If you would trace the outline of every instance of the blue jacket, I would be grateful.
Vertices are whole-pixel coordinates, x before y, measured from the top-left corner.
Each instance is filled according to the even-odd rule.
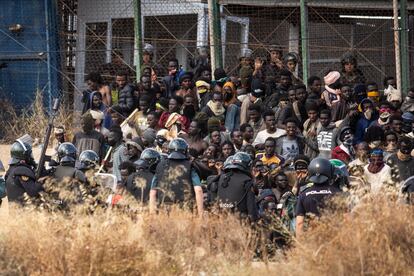
[[[354,144],[357,144],[364,141],[364,137],[366,130],[371,124],[373,122],[377,120],[378,118],[378,114],[376,113],[374,113],[371,118],[370,120],[366,119],[365,116],[362,115],[358,121],[357,122],[354,138]]]

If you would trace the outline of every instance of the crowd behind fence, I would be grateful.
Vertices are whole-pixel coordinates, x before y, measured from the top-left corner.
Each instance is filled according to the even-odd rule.
[[[334,4],[312,5],[313,1],[308,1],[307,12],[307,34],[301,34],[301,16],[304,16],[299,6],[299,1],[213,1],[218,4],[219,12],[221,46],[223,66],[229,74],[237,74],[241,52],[247,48],[252,50],[252,56],[265,58],[269,57],[269,48],[276,45],[283,53],[296,52],[299,58],[298,76],[303,78],[302,55],[302,44],[307,41],[309,57],[308,76],[322,76],[330,69],[342,70],[340,60],[344,53],[351,51],[357,56],[358,66],[363,72],[367,81],[374,81],[382,87],[384,77],[395,74],[395,49],[392,4],[379,1],[361,1],[350,5],[348,0]],[[143,43],[151,44],[153,48],[153,62],[160,70],[160,77],[164,74],[169,59],[176,57],[185,70],[191,70],[191,59],[197,56],[197,49],[204,46],[209,50],[209,14],[207,1],[185,0],[159,0],[155,1],[111,0],[58,0],[59,25],[54,34],[58,36],[60,44],[58,51],[62,68],[52,68],[61,78],[58,89],[70,105],[79,97],[84,85],[84,76],[93,71],[100,71],[108,82],[113,79],[117,62],[131,70],[131,76],[135,77],[137,49],[135,41],[134,18],[134,4],[141,2]],[[413,64],[414,36],[409,30],[414,24],[413,7],[409,2],[407,17],[400,19],[407,22],[409,28],[396,30],[408,34],[408,45],[399,44],[408,55],[408,65]],[[40,70],[36,62],[25,68],[33,74]],[[412,66],[408,66],[410,75],[414,74]]]

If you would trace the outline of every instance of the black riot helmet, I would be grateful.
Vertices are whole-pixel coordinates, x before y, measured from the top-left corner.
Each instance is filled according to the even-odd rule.
[[[97,153],[95,151],[91,150],[85,150],[80,154],[79,159],[80,165],[80,169],[86,169],[84,170],[94,169],[99,163],[99,157]]]
[[[176,138],[171,141],[168,146],[169,152],[168,158],[171,159],[175,159],[179,160],[188,159],[187,155],[188,151],[188,145],[186,141],[184,139],[180,138]]]
[[[151,171],[155,171],[156,166],[157,166],[161,159],[161,157],[160,153],[153,149],[149,148],[146,148],[141,154],[140,159],[145,160],[148,164],[148,166]]]
[[[60,164],[69,163],[75,163],[77,156],[77,150],[75,146],[71,143],[67,142],[63,143],[58,147],[58,157]]]
[[[312,160],[308,167],[309,181],[313,182],[315,184],[322,184],[332,179],[333,177],[335,168],[334,167],[329,160],[319,157]]]
[[[28,144],[19,140],[16,140],[12,145],[10,151],[11,159],[9,163],[11,165],[17,164],[21,161],[25,161],[27,164],[31,165],[35,165],[35,164],[32,152],[32,147]]]
[[[228,157],[226,161],[225,162],[224,168],[225,170],[230,169],[238,169],[241,171],[248,173],[250,172],[250,168],[252,161],[250,157],[251,156],[246,153],[242,152],[237,152],[235,155]]]

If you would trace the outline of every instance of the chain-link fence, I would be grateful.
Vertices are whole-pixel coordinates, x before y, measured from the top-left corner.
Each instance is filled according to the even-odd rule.
[[[165,74],[169,58],[177,58],[184,70],[193,70],[190,60],[197,55],[197,49],[201,47],[209,47],[209,12],[207,0],[57,0],[55,12],[59,21],[55,29],[49,28],[49,39],[57,37],[58,48],[48,50],[46,46],[38,47],[26,38],[25,42],[20,41],[18,31],[13,32],[6,29],[14,25],[9,22],[2,29],[27,48],[25,52],[37,57],[31,62],[22,67],[31,72],[30,78],[36,83],[36,77],[40,80],[47,79],[48,74],[55,74],[53,89],[62,93],[67,101],[78,107],[81,93],[85,86],[85,76],[92,71],[100,72],[108,83],[113,81],[117,70],[128,70],[133,79],[136,75],[137,49],[134,26],[134,3],[141,2],[143,43],[152,44],[152,65],[157,68],[159,78]],[[375,81],[381,86],[384,76],[395,75],[394,35],[392,1],[332,1],[308,0],[307,5],[308,14],[306,23],[308,31],[307,35],[301,34],[301,20],[302,16],[299,1],[283,1],[263,0],[259,1],[221,0],[215,2],[219,4],[220,33],[222,46],[223,66],[229,74],[238,74],[239,59],[242,51],[249,47],[253,52],[253,57],[258,56],[268,58],[270,46],[277,46],[283,53],[296,52],[299,58],[298,77],[303,78],[302,56],[301,51],[302,43],[307,42],[309,51],[309,67],[308,76],[316,75],[321,77],[330,69],[342,70],[340,60],[344,53],[350,51],[356,56],[359,68],[365,76],[366,81]],[[408,32],[409,36],[408,56],[409,64],[414,64],[413,33],[403,29],[399,33]],[[408,3],[408,30],[414,26],[414,3]],[[56,65],[48,68],[46,54],[58,53],[55,57]],[[28,35],[28,31],[34,23],[23,23]],[[38,86],[43,90],[46,84],[41,80]],[[22,19],[32,16],[28,13],[22,15]],[[46,21],[39,22],[43,27],[47,26]],[[47,41],[44,31],[40,36]],[[3,84],[8,76],[3,75]],[[36,38],[33,31],[32,39]]]

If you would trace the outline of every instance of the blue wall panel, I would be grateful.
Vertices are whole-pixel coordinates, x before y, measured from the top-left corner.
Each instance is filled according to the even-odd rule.
[[[47,26],[46,19],[46,15],[49,14],[49,33],[51,34],[49,43],[51,67],[54,68],[50,77],[52,84],[53,90],[56,90],[59,73],[55,70],[59,68],[58,61],[58,33],[56,11],[46,13],[46,7],[55,8],[54,0],[0,0],[0,63],[6,63],[7,67],[0,70],[0,91],[2,95],[7,97],[19,108],[27,107],[33,100],[35,91],[39,89],[44,91],[45,104],[48,104],[49,94],[48,96],[47,51],[47,45],[46,32]],[[16,33],[9,30],[9,27],[18,23],[23,27],[22,31]],[[52,14],[52,20],[50,20]]]

